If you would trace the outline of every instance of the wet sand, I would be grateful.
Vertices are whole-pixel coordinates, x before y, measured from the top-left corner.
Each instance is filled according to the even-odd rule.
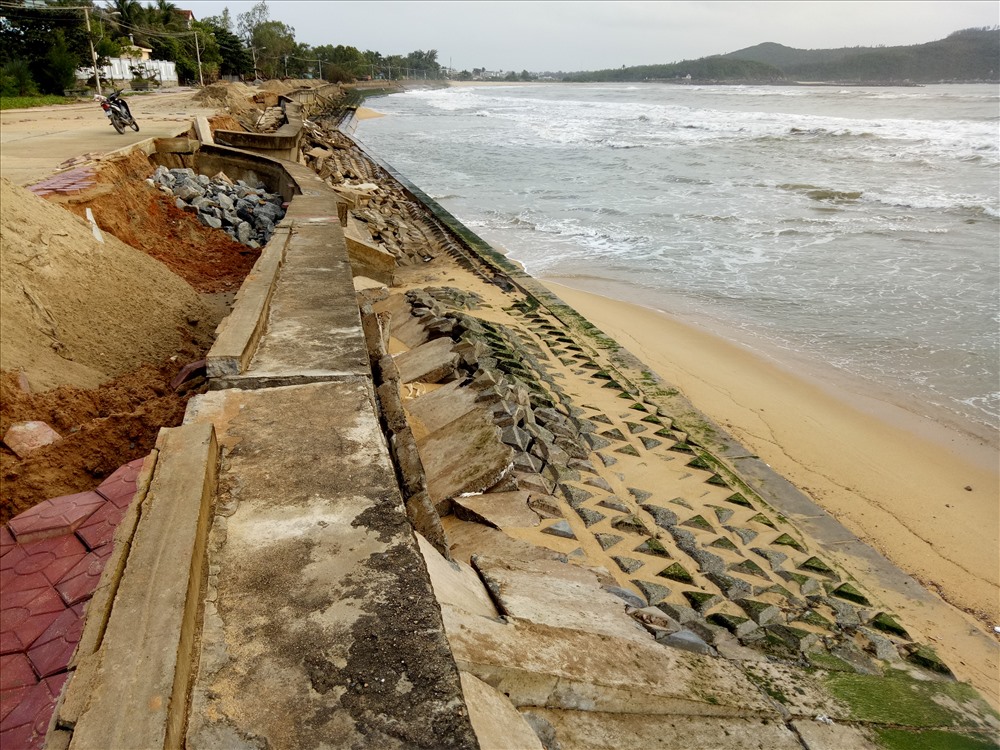
[[[989,631],[1000,622],[1000,481],[996,448],[884,401],[818,378],[655,310],[624,303],[545,280],[552,290],[678,389],[701,410],[836,517],[855,534],[956,607],[974,616]]]

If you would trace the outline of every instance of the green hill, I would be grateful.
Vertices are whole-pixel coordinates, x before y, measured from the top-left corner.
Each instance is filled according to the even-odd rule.
[[[1000,79],[1000,28],[983,28],[958,31],[941,40],[918,45],[890,47],[799,50],[772,43],[763,44],[723,55],[726,59],[758,62],[778,67],[788,78],[815,81],[877,81],[882,82],[993,81]]]
[[[625,82],[686,79],[717,82],[750,82],[765,83],[805,81],[849,83],[926,83],[947,81],[1000,82],[1000,26],[956,31],[944,39],[917,45],[890,47],[862,47],[808,50],[798,49],[771,42],[760,44],[730,53],[674,63],[575,73],[565,76],[567,81],[608,81]]]

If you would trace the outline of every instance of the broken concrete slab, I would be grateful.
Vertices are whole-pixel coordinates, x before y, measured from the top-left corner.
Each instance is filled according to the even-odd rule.
[[[440,604],[451,606],[468,613],[499,620],[500,616],[485,586],[472,566],[467,563],[446,560],[419,532],[416,537],[429,574],[435,597]]]
[[[690,750],[801,750],[801,746],[792,731],[781,723],[753,718],[736,718],[656,716],[630,713],[617,714],[580,710],[575,711],[533,707],[522,710],[531,723],[540,720],[550,726],[559,747],[583,750],[616,750],[620,748],[642,748],[650,750],[671,750],[676,747]]]
[[[464,493],[483,492],[498,483],[511,467],[514,451],[499,440],[499,431],[483,411],[474,410],[418,441],[417,445],[427,479],[428,490],[432,501],[435,505]]]
[[[664,647],[650,639],[645,641],[538,624],[521,620],[500,623],[446,606],[442,607],[447,635],[460,670],[470,672],[509,696],[514,705],[644,714],[667,714],[690,716],[743,716],[773,719],[779,715],[774,707],[736,665],[722,660]]]
[[[534,623],[556,627],[574,629],[650,643],[653,639],[642,626],[626,614],[622,601],[603,589],[594,573],[576,565],[549,560],[523,560],[474,555],[471,560],[473,566],[479,573],[495,601],[505,615]]]
[[[396,265],[396,259],[392,254],[373,241],[365,226],[349,213],[347,219],[347,223],[343,230],[346,247],[351,266],[354,274],[367,277],[391,286]]]
[[[505,559],[533,560],[538,559],[565,561],[566,557],[555,551],[517,539],[495,528],[461,520],[452,514],[442,518],[442,523],[451,544],[451,549],[454,559],[469,562],[473,554],[482,554]]]
[[[435,390],[404,402],[408,418],[415,435],[422,436],[437,431],[476,408],[476,393],[473,389],[461,387],[460,381],[452,381]]]
[[[429,340],[429,332],[411,313],[411,306],[405,295],[400,293],[391,295],[387,298],[373,304],[373,310],[377,313],[388,313],[390,317],[390,335],[408,348],[415,348]]]
[[[825,721],[815,720],[806,720],[792,721],[791,725],[800,737],[807,750],[874,750],[878,746],[868,738],[863,729],[853,726],[835,723],[829,719]]]
[[[481,750],[505,750],[509,748],[520,750],[544,750],[544,746],[529,724],[504,695],[473,675],[460,672],[462,686],[471,721]]]
[[[495,492],[465,497],[457,497],[453,499],[454,506],[453,511],[458,517],[478,523],[484,523],[500,528],[534,527],[540,524],[540,516],[528,506],[530,493],[526,491]]]
[[[454,343],[450,338],[442,337],[428,342],[408,351],[395,355],[395,359],[400,373],[400,379],[402,383],[418,382],[433,383],[439,382],[454,372],[459,361],[459,355],[452,351]]]

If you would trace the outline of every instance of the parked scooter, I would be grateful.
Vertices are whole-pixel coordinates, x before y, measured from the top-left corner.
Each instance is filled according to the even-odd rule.
[[[94,100],[98,102],[103,110],[118,133],[124,133],[125,127],[130,127],[138,133],[139,127],[132,114],[126,101],[120,97],[122,89],[114,92],[109,96],[95,95]]]

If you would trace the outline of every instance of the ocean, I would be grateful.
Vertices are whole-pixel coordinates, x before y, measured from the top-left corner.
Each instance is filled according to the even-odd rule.
[[[803,362],[864,389],[980,435],[996,433],[1000,410],[1000,91],[991,85],[938,85],[912,88],[703,86],[659,84],[545,84],[414,90],[368,100],[365,104],[388,116],[362,121],[355,136],[374,154],[397,169],[478,234],[522,264],[530,274],[660,310],[780,359]]]

